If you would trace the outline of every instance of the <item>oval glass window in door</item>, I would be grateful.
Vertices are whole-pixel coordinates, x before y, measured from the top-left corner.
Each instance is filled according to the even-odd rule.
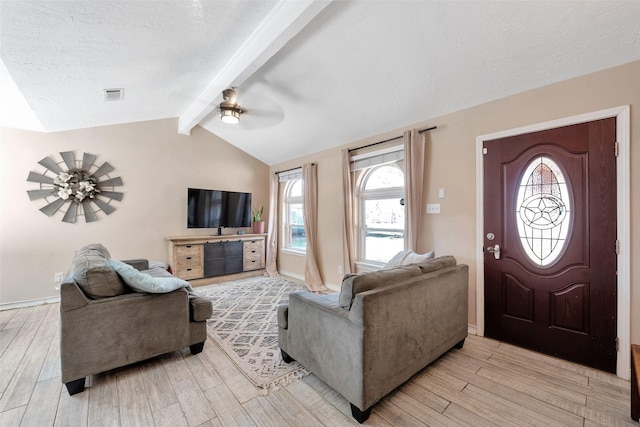
[[[571,221],[571,205],[567,183],[560,168],[550,157],[540,156],[532,160],[526,169],[519,184],[516,202],[516,218],[520,240],[527,255],[533,264],[539,267],[550,266],[560,255],[564,249]]]

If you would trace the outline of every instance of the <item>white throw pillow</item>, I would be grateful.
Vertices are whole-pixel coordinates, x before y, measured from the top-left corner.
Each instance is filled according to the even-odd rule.
[[[421,262],[435,257],[435,252],[431,251],[424,254],[418,254],[410,250],[405,250],[397,253],[382,269],[389,269],[401,265],[406,265]]]

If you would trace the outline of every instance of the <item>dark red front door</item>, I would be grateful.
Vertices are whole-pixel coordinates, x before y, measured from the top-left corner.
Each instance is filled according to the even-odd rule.
[[[610,372],[616,370],[616,221],[615,118],[592,122],[484,142],[484,210],[485,332],[487,336]]]

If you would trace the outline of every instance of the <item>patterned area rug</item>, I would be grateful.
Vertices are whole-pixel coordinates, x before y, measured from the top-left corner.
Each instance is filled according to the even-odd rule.
[[[211,300],[213,305],[213,313],[211,319],[207,321],[208,336],[224,351],[252,383],[263,390],[265,394],[271,389],[275,389],[309,373],[297,362],[287,364],[282,361],[278,345],[277,306],[282,302],[288,301],[288,296],[291,292],[306,289],[301,285],[282,278],[254,277],[216,285],[202,286],[194,289],[197,293]]]

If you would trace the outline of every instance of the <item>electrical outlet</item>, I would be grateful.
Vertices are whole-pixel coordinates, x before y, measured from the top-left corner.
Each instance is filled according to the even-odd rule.
[[[429,214],[439,214],[440,212],[440,204],[427,204],[427,208],[426,213]]]
[[[340,265],[338,267],[338,274],[343,274],[343,267],[344,266]]]
[[[54,283],[62,283],[62,282],[64,278],[64,272],[56,272],[54,276]]]

